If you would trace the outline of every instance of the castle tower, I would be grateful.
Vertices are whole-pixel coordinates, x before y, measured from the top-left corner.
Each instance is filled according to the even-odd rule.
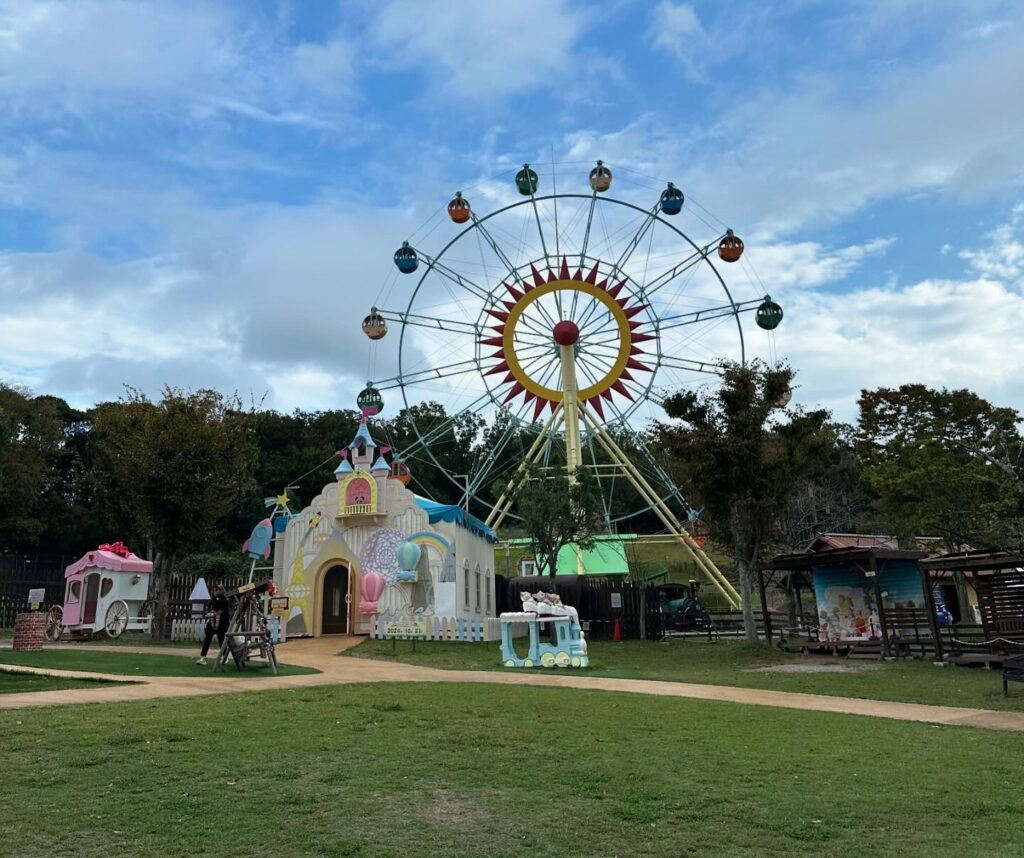
[[[339,484],[339,517],[368,516],[378,516],[386,513],[386,482],[389,466],[382,456],[375,457],[377,447],[369,431],[368,416],[364,413],[360,418],[359,426],[353,439],[346,449],[343,460],[335,471],[335,476]]]

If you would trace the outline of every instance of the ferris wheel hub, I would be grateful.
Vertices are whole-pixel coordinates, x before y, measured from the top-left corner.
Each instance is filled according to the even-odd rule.
[[[580,330],[576,323],[570,320],[562,320],[554,325],[553,330],[553,336],[554,340],[558,345],[565,346],[572,346],[578,341],[580,334]]]

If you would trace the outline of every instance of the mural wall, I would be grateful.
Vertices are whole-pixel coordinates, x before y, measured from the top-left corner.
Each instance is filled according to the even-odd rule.
[[[880,621],[872,583],[859,569],[846,567],[812,567],[815,596],[818,608],[818,636],[820,641],[861,640],[881,638]],[[884,561],[879,564],[878,581],[884,607],[927,610],[920,570],[915,561]]]
[[[863,574],[857,570],[839,567],[812,567],[815,595],[818,608],[818,637],[820,641],[827,642],[855,639],[873,639],[881,637],[881,633],[877,610],[871,590]]]

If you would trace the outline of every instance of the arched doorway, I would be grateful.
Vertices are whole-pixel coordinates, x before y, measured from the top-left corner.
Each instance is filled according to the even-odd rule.
[[[323,575],[321,597],[321,634],[348,634],[349,592],[349,567],[343,564],[336,564],[328,569]]]

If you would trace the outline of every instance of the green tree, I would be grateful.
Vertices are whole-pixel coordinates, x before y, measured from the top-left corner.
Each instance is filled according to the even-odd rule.
[[[530,541],[539,574],[557,575],[557,556],[564,545],[574,544],[583,550],[593,547],[595,531],[598,527],[602,510],[601,498],[597,482],[591,470],[585,467],[577,468],[572,479],[563,468],[547,470],[533,466],[522,469],[508,484],[498,487],[498,493],[510,492],[516,509],[522,518],[522,526]]]
[[[777,535],[777,526],[795,490],[820,469],[833,448],[834,433],[825,410],[806,412],[784,406],[795,372],[786,365],[767,366],[759,362],[746,365],[727,362],[722,365],[722,385],[710,391],[687,391],[670,395],[664,403],[667,414],[679,422],[655,426],[656,444],[668,469],[702,509],[716,539],[732,551],[739,580],[746,638],[750,643],[758,640],[753,608],[753,591],[758,572]]]
[[[251,414],[242,411],[240,401],[210,390],[187,392],[167,387],[160,402],[153,402],[140,392],[131,389],[120,401],[99,406],[95,411],[93,434],[96,473],[104,502],[116,510],[132,541],[141,541],[147,556],[154,561],[150,595],[156,602],[154,635],[162,635],[168,600],[167,586],[176,559],[190,546],[199,545],[241,501],[250,485],[257,451]]]
[[[862,392],[858,403],[860,412],[857,435],[857,451],[866,479],[877,495],[874,506],[879,525],[902,538],[928,535],[942,537],[946,550],[955,550],[964,545],[998,548],[1018,547],[1021,528],[1021,488],[1014,451],[1019,454],[1021,440],[1018,430],[1021,418],[1014,409],[998,407],[968,390],[936,390],[917,383]]]
[[[66,554],[78,553],[98,544],[95,540],[102,537],[98,511],[92,499],[87,450],[88,416],[57,397],[32,394],[28,391],[0,384],[0,550],[24,551],[42,548],[48,552]]]

